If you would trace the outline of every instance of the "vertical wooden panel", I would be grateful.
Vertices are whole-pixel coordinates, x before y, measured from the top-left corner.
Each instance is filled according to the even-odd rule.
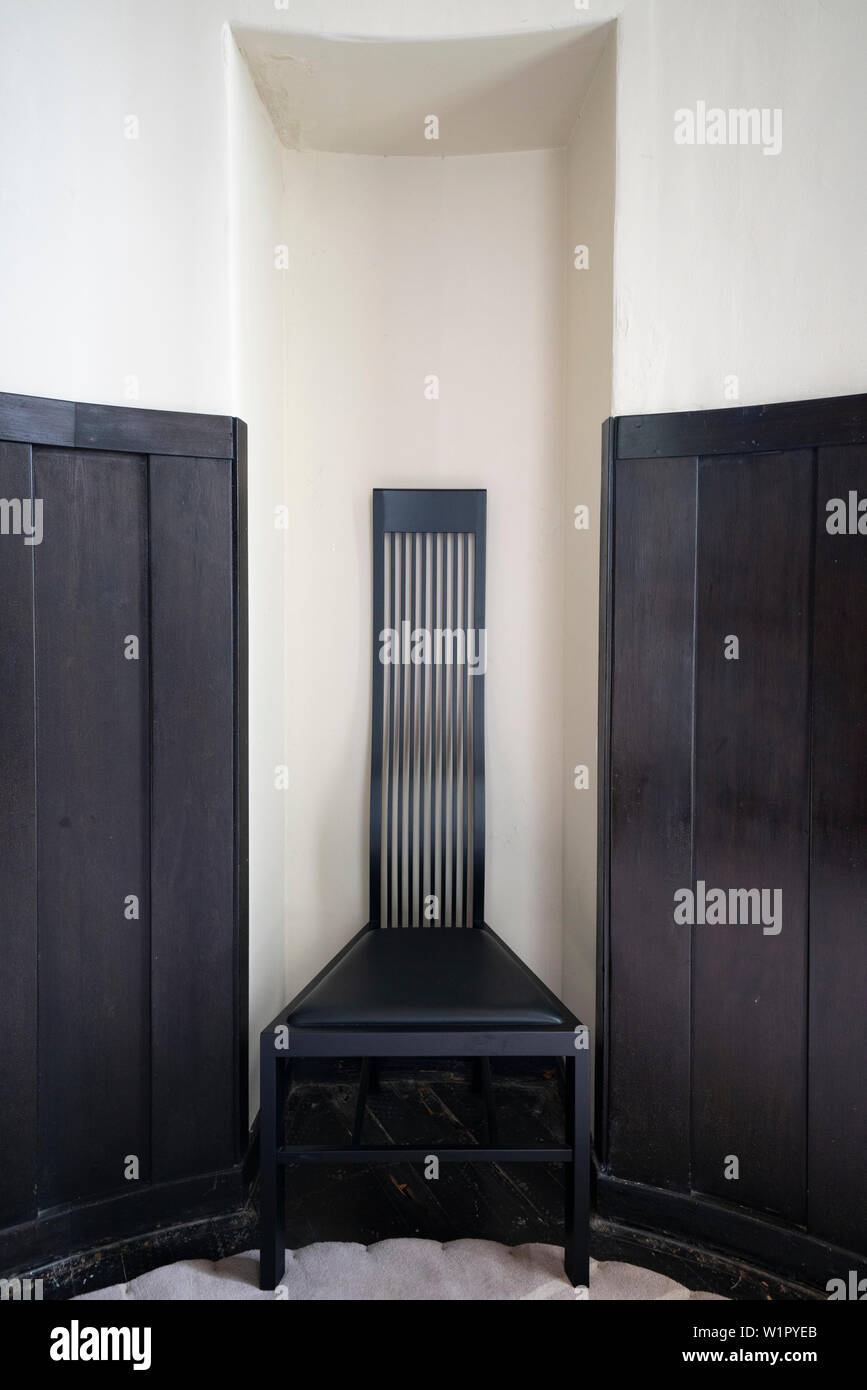
[[[248,807],[249,761],[248,731],[249,715],[248,564],[247,533],[248,505],[247,472],[247,425],[236,418],[233,431],[234,447],[233,485],[234,489],[233,540],[230,561],[235,567],[232,589],[233,620],[234,700],[234,802],[233,813],[236,870],[233,897],[233,909],[236,916],[232,972],[236,1016],[234,1065],[238,1080],[237,1092],[233,1099],[234,1121],[237,1135],[235,1153],[239,1159],[247,1152],[252,1116],[250,1112],[250,1077],[248,1068],[249,1004],[249,824]]]
[[[837,498],[849,503],[850,492],[867,499],[867,447],[821,449],[818,469],[814,627],[812,832],[811,869],[808,1221],[810,1231],[850,1250],[867,1251],[867,1079],[867,715],[867,535],[829,535],[827,501]]]
[[[233,554],[232,461],[155,456],[150,459],[151,605],[152,619],[152,864],[153,1172],[158,1181],[230,1165],[237,1158],[237,1013],[234,988],[237,947],[233,888],[234,836],[232,747],[234,699],[232,629]]]
[[[782,928],[778,935],[765,934],[763,925],[696,925],[693,929],[693,1088],[694,1188],[799,1222],[804,1217],[806,1048],[806,934],[808,885],[809,603],[813,500],[813,454],[802,452],[700,460],[696,645],[695,880],[725,892],[728,917],[730,889],[782,890]],[[733,635],[739,641],[739,660],[726,660],[724,642]],[[726,1159],[737,1156],[740,1176],[736,1181],[725,1178]]]
[[[619,463],[616,468],[613,574],[616,607],[613,628],[611,768],[611,931],[609,951],[609,1161],[614,1172],[664,1187],[686,1187],[689,1173],[689,936],[672,922],[673,891],[689,881],[691,870],[691,763],[693,607],[695,555],[695,459]]]
[[[26,545],[24,534],[15,534],[15,505],[31,498],[31,450],[27,444],[0,443],[0,498],[10,504],[5,534],[0,534],[0,782],[0,851],[2,855],[2,926],[0,948],[0,998],[3,1015],[3,1043],[0,1052],[0,1227],[31,1219],[36,1213],[37,1143],[37,964],[32,575],[35,545]]]
[[[147,1177],[148,836],[148,689],[145,460],[137,456],[34,450],[35,490],[44,503],[44,539],[35,550],[39,961],[39,1021],[40,1209],[127,1187],[125,1159],[134,1154]],[[125,918],[125,899],[132,894],[140,900],[138,921]],[[126,638],[139,638],[139,659],[127,660],[124,654]]]

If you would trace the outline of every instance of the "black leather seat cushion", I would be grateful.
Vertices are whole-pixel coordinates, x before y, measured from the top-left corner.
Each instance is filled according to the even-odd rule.
[[[564,1022],[564,1011],[527,968],[515,961],[492,932],[482,929],[426,928],[370,928],[306,996],[288,1020],[295,1027],[364,1026],[396,1027],[423,1026],[555,1025]]]

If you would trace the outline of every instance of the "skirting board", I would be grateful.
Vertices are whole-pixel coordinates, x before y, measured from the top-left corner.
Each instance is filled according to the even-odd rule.
[[[706,1249],[749,1264],[783,1280],[825,1292],[829,1279],[847,1279],[849,1270],[865,1270],[865,1257],[812,1237],[804,1231],[694,1193],[668,1191],[616,1178],[597,1169],[595,1174],[596,1210],[603,1220],[622,1223],[631,1228],[684,1239],[696,1250]]]
[[[142,1186],[127,1193],[84,1205],[43,1213],[38,1220],[5,1229],[0,1236],[0,1277],[24,1277],[43,1265],[74,1255],[86,1256],[103,1244],[158,1231],[175,1225],[217,1215],[227,1215],[241,1208],[248,1199],[250,1186],[258,1170],[258,1124],[251,1133],[248,1149],[242,1165],[170,1183]]]

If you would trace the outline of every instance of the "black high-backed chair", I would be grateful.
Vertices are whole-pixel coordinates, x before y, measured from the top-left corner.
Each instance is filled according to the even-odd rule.
[[[282,1165],[295,1163],[422,1162],[431,1154],[442,1161],[557,1162],[567,1163],[565,1269],[574,1286],[589,1283],[589,1032],[484,922],[484,757],[486,492],[478,490],[376,490],[373,495],[373,697],[370,808],[370,921],[261,1034],[261,1288],[274,1289],[285,1271],[285,1187]],[[438,1057],[472,1058],[484,1096],[488,1123],[487,1146],[366,1146],[360,1142],[373,1058]],[[564,1058],[566,1145],[499,1148],[489,1058],[507,1055]],[[356,1116],[350,1146],[284,1145],[282,1134],[286,1071],[293,1058],[362,1057]]]

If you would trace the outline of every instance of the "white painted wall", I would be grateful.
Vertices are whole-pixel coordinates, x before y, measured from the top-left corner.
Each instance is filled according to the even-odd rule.
[[[220,27],[210,0],[185,0],[182,21],[175,0],[153,0],[145,7],[98,0],[72,5],[56,0],[35,4],[4,0],[0,10],[0,377],[6,391],[102,402],[226,413],[230,407],[226,197],[227,117]],[[138,139],[125,139],[126,117],[138,118]]]
[[[595,1013],[597,740],[598,607],[601,455],[601,425],[611,412],[614,273],[616,37],[612,29],[566,151],[566,244],[565,471],[564,609],[563,944],[563,998],[582,1020],[592,1025]],[[575,506],[589,506],[589,529],[575,530]],[[589,770],[589,789],[576,789],[574,769],[582,764]],[[586,246],[587,269],[576,267],[575,250]]]
[[[737,375],[742,405],[859,392],[867,387],[867,278],[863,265],[864,227],[867,222],[867,92],[862,71],[867,45],[867,7],[861,0],[632,0],[621,17],[618,89],[615,371],[614,404],[616,414],[726,406],[725,378]],[[701,100],[710,106],[782,109],[784,146],[779,156],[765,156],[755,147],[676,146],[673,113]]]
[[[574,28],[586,31],[605,23],[622,10],[628,0],[589,0],[586,9],[580,9],[577,0],[436,0],[436,4],[428,0],[230,0],[216,0],[216,9],[231,9],[231,21],[265,30],[368,39],[378,38],[388,40],[484,36]]]
[[[564,146],[606,38],[607,26],[587,24],[511,34],[359,42],[355,39],[257,29],[236,31],[236,38],[280,138],[288,149],[390,156],[443,156],[523,151]],[[430,116],[437,121],[436,139],[426,127]]]
[[[384,158],[286,152],[286,222],[290,253],[287,306],[288,468],[291,508],[286,604],[289,679],[288,922],[290,989],[300,986],[366,919],[370,697],[371,497],[372,487],[488,487],[487,916],[555,989],[561,968],[562,604],[561,540],[562,420],[563,155],[561,151],[452,158]],[[440,376],[440,400],[424,398],[424,378]]]

